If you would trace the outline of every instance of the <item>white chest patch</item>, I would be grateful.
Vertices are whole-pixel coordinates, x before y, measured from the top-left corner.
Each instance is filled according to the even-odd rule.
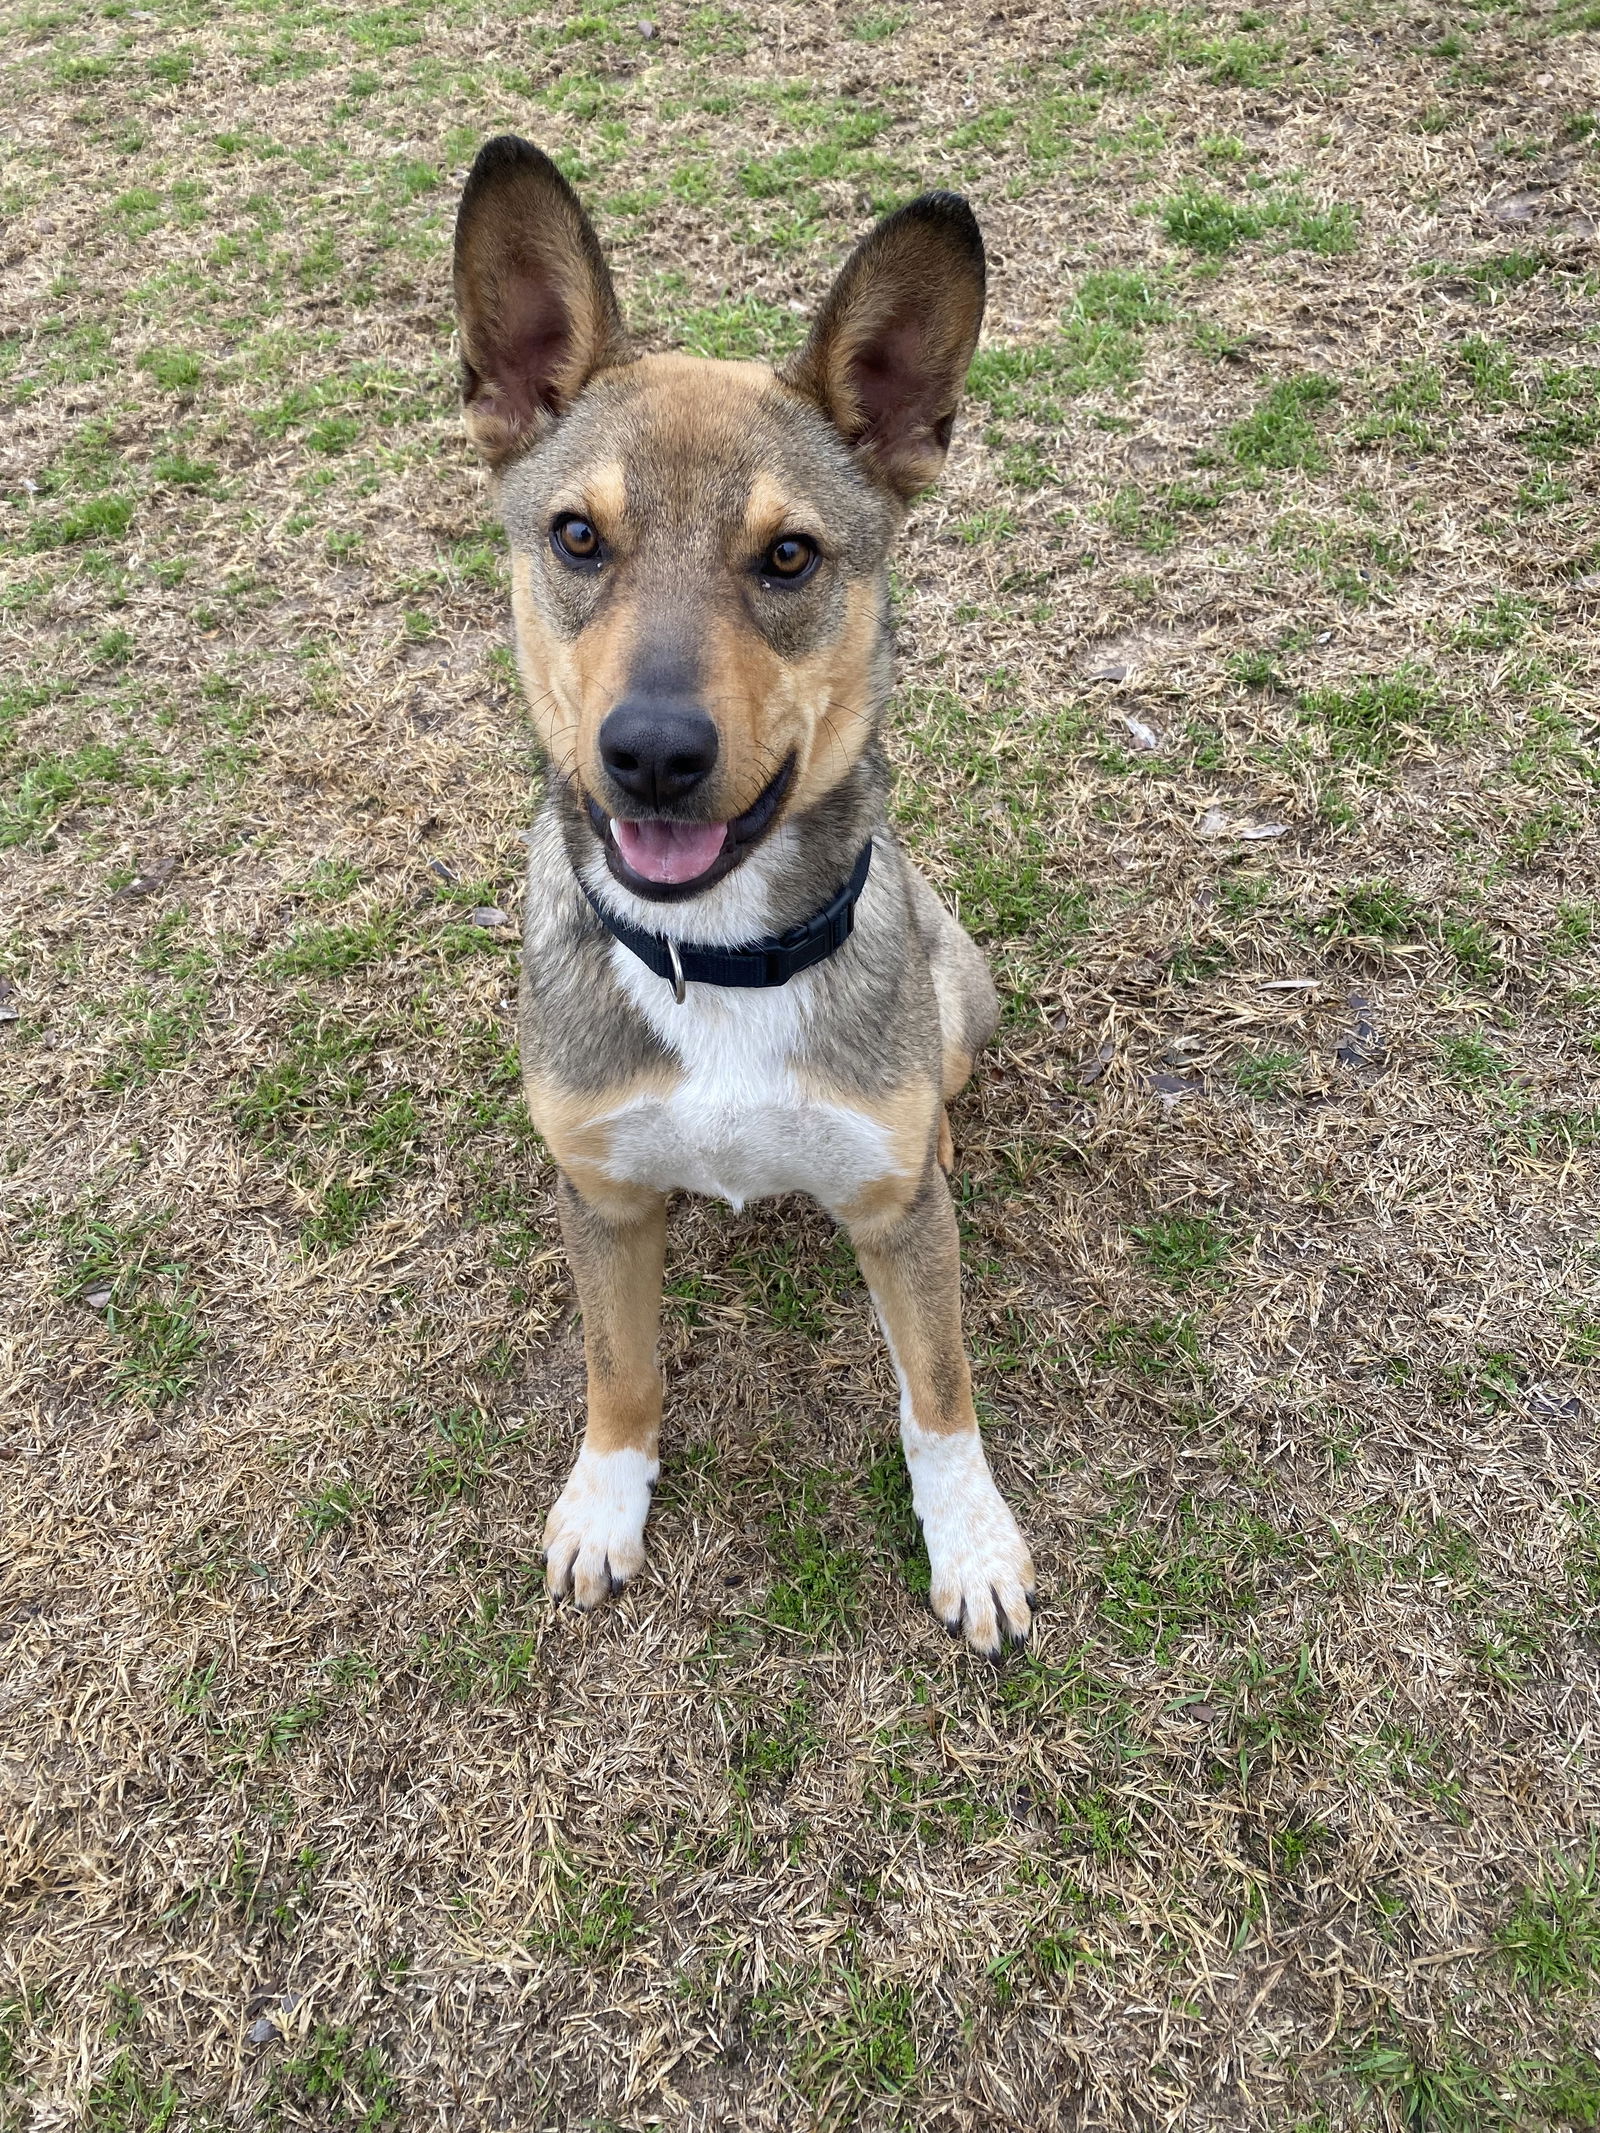
[[[669,1098],[641,1097],[611,1114],[609,1171],[614,1177],[661,1191],[685,1190],[723,1199],[737,1209],[753,1199],[791,1192],[807,1194],[835,1209],[896,1167],[889,1130],[857,1110],[807,1097],[801,1076],[807,1025],[815,1002],[814,973],[803,972],[781,988],[747,991],[691,984],[681,1007],[667,984],[618,943],[611,950],[613,970],[624,991],[681,1066],[685,1077]]]

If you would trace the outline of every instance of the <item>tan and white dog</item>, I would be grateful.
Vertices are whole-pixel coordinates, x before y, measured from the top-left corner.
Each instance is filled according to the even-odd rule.
[[[964,200],[931,192],[888,217],[858,245],[821,308],[802,352],[785,367],[630,352],[609,273],[581,205],[547,156],[508,135],[479,153],[460,205],[454,258],[467,432],[494,472],[511,551],[515,645],[550,770],[527,880],[520,1033],[527,1104],[560,1169],[559,1211],[584,1318],[589,1403],[583,1447],[545,1531],[551,1588],[591,1608],[641,1569],[663,1396],[657,1354],[667,1196],[689,1190],[741,1205],[768,1194],[808,1193],[848,1230],[882,1321],[901,1384],[901,1431],[939,1618],[987,1655],[1031,1628],[1033,1564],[981,1446],[960,1327],[960,1274],[945,1109],[997,1025],[997,995],[981,955],[906,858],[885,817],[889,778],[879,736],[892,681],[886,557],[908,500],[940,472],[983,312],[985,273],[981,234]]]

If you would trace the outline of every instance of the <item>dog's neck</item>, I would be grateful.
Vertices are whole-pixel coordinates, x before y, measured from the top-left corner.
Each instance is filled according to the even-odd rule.
[[[885,822],[890,773],[876,745],[854,764],[844,778],[801,816],[782,820],[732,873],[702,893],[681,901],[659,901],[634,895],[613,877],[576,793],[551,785],[551,803],[558,809],[565,846],[576,873],[603,909],[631,927],[677,941],[708,947],[735,947],[783,932],[806,921],[827,904],[849,878],[865,843]]]

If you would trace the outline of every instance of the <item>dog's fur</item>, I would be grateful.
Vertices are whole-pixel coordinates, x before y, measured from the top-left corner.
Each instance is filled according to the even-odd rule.
[[[606,264],[581,206],[547,157],[510,136],[481,151],[460,204],[455,257],[467,429],[494,472],[510,544],[517,657],[551,773],[530,845],[520,1043],[529,1108],[560,1169],[559,1213],[583,1311],[589,1409],[582,1451],[545,1531],[551,1587],[589,1608],[639,1571],[662,1412],[657,1346],[667,1195],[685,1189],[743,1203],[771,1193],[808,1192],[848,1229],[884,1326],[901,1384],[901,1429],[939,1617],[987,1654],[1031,1627],[1033,1565],[981,1448],[959,1323],[959,1269],[945,1109],[997,1024],[997,995],[980,954],[902,853],[885,817],[889,779],[879,737],[891,684],[886,555],[907,500],[938,474],[983,311],[983,245],[964,201],[933,193],[890,216],[856,248],[797,358],[778,374],[761,364],[630,354]],[[686,1000],[601,927],[583,887],[624,922],[701,947],[735,947],[806,921],[838,892],[869,836],[874,855],[852,935],[830,959],[768,990],[689,984]],[[623,703],[694,707],[715,725],[715,765],[687,796],[642,808],[602,757],[601,725]],[[714,866],[684,885],[641,878],[622,855],[618,822],[672,823],[668,838],[732,824]],[[803,583],[774,582],[761,568],[781,539],[811,543],[819,558]],[[604,550],[575,563],[552,534],[567,515],[587,522]]]

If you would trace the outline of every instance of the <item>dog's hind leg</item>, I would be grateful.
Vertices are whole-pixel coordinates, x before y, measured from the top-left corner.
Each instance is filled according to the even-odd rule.
[[[940,1017],[942,1096],[947,1103],[963,1088],[971,1073],[976,1055],[995,1033],[1000,1017],[998,995],[982,952],[945,908],[922,875],[907,861],[906,871],[913,918],[927,956]]]
[[[549,1585],[557,1596],[570,1593],[579,1608],[590,1609],[623,1585],[644,1563],[643,1534],[659,1463],[662,1382],[656,1358],[665,1242],[665,1197],[652,1192],[621,1187],[585,1197],[564,1173],[558,1185],[558,1211],[582,1311],[588,1387],[587,1419],[583,1445],[569,1480],[547,1519],[544,1537]]]
[[[962,1631],[977,1652],[996,1657],[1007,1639],[1020,1642],[1031,1627],[1034,1577],[1029,1549],[993,1481],[981,1443],[960,1327],[959,1237],[948,1185],[931,1162],[911,1206],[889,1215],[845,1219],[887,1336],[901,1384],[901,1433],[915,1504],[931,1562],[931,1606],[952,1633]]]

